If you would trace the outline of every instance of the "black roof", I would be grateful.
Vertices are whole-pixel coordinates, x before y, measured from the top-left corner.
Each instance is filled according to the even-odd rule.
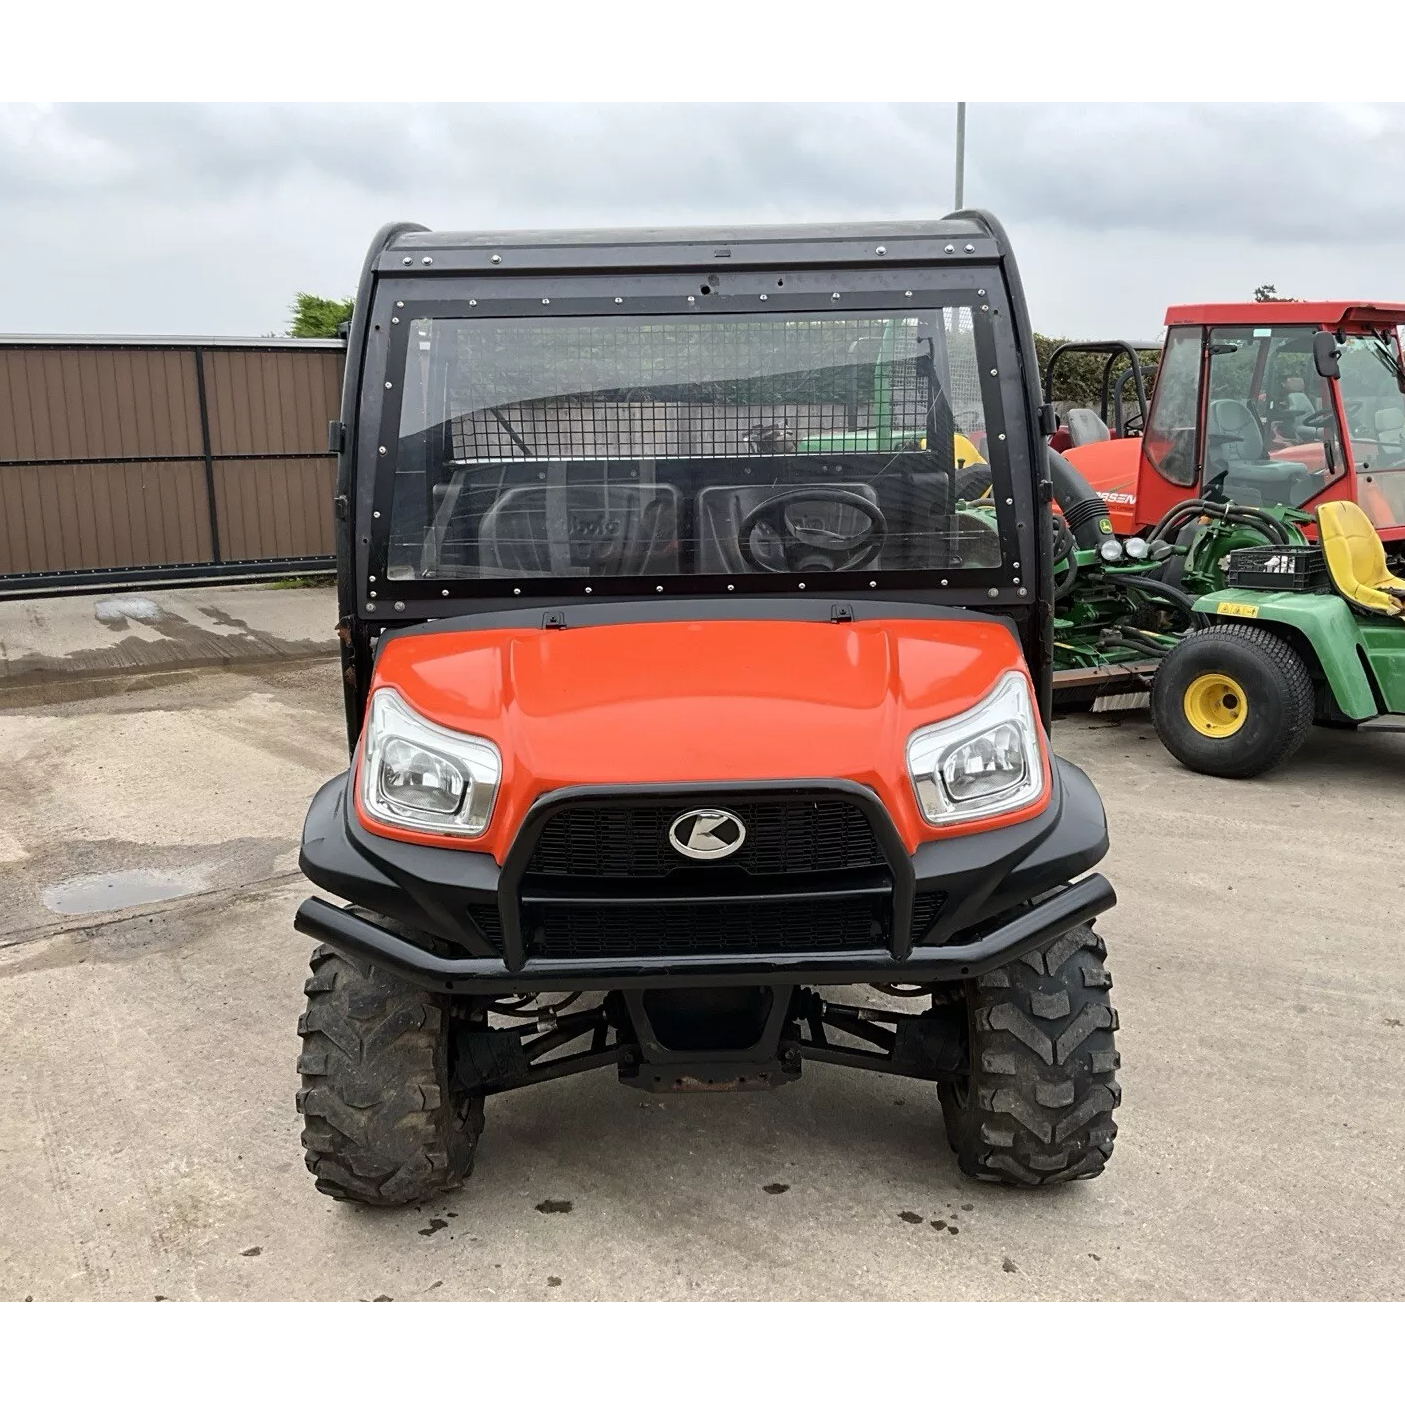
[[[511,271],[581,268],[714,266],[721,259],[740,264],[867,262],[993,261],[1004,253],[993,230],[973,211],[941,220],[700,227],[641,227],[621,229],[487,231],[452,232],[402,226],[385,244],[375,264],[380,272]]]

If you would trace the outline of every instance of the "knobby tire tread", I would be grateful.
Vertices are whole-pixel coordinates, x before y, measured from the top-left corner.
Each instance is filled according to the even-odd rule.
[[[451,1090],[449,1065],[451,1034],[450,1000],[412,986],[367,962],[353,960],[324,945],[314,951],[305,990],[308,1005],[297,1026],[303,1048],[297,1064],[302,1080],[296,1106],[304,1118],[303,1147],[318,1190],[332,1197],[375,1205],[398,1205],[414,1202],[460,1185],[471,1172],[476,1144],[483,1125],[482,1099],[468,1099]]]
[[[1086,924],[967,985],[971,1070],[968,1081],[939,1085],[949,1142],[963,1172],[975,1178],[1031,1188],[1100,1175],[1112,1152],[1117,1130],[1113,1115],[1121,1100],[1115,1073],[1121,1063],[1113,1040],[1118,1020],[1110,1000],[1111,979],[1104,964],[1105,945]]]

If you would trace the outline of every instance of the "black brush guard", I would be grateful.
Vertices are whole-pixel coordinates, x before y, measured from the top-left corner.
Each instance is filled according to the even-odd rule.
[[[966,1071],[966,1035],[960,1003],[945,1001],[940,992],[1009,962],[1107,911],[1117,899],[1106,877],[1085,873],[1107,850],[1105,817],[1093,786],[1077,768],[1057,759],[1050,805],[1033,820],[978,834],[927,843],[908,855],[875,795],[847,782],[815,782],[781,791],[791,799],[842,801],[865,811],[886,866],[842,873],[768,874],[749,879],[748,902],[775,905],[865,891],[887,916],[880,940],[855,949],[662,952],[554,957],[531,954],[530,930],[543,890],[529,873],[541,833],[570,806],[656,806],[663,794],[657,787],[628,792],[581,788],[548,796],[534,808],[501,869],[487,856],[382,840],[362,830],[346,800],[346,776],[324,786],[309,811],[300,864],[311,879],[358,905],[344,908],[317,897],[303,902],[294,921],[298,931],[427,989],[463,997],[480,1012],[458,1037],[458,1086],[484,1095],[613,1064],[625,1083],[658,1092],[767,1089],[791,1081],[809,1059],[927,1079],[960,1078]],[[604,1000],[589,1009],[532,1011],[511,1028],[489,1028],[484,1011],[494,1000],[543,992],[604,992]],[[813,987],[860,985],[912,988],[933,995],[932,1008],[917,1014],[824,1001]],[[591,882],[560,876],[576,909],[597,900],[604,915],[629,908],[617,878],[593,900]],[[680,1032],[676,1011],[698,1002],[715,1006],[724,1038]],[[676,901],[721,912],[736,896],[686,887]],[[775,798],[774,785],[722,788],[738,806]],[[669,790],[668,805],[687,806],[699,794]],[[650,875],[644,892],[666,881]]]

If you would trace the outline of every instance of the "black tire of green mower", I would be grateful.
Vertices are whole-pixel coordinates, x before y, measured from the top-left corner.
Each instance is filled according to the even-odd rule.
[[[1171,755],[1191,770],[1220,777],[1241,779],[1262,775],[1291,757],[1307,736],[1314,718],[1316,692],[1306,664],[1290,643],[1265,629],[1243,624],[1224,624],[1204,628],[1182,640],[1159,665],[1153,683],[1151,709],[1156,734]],[[1205,673],[1221,673],[1235,681],[1246,699],[1247,711],[1242,727],[1227,737],[1208,737],[1193,728],[1185,713],[1184,698],[1189,684]]]
[[[977,1179],[1031,1188],[1100,1175],[1111,1154],[1117,1130],[1112,1114],[1121,1101],[1115,1074],[1120,1062],[1115,1046],[1116,1014],[1110,1003],[1111,980],[1104,965],[1105,945],[1086,924],[965,986],[971,1069],[968,1079],[938,1084],[948,1140],[963,1173]]]
[[[968,502],[974,502],[979,499],[992,487],[993,481],[992,469],[985,463],[976,463],[960,470],[955,477],[954,489],[956,499]]]
[[[303,1082],[295,1102],[305,1121],[302,1143],[318,1190],[334,1198],[387,1207],[414,1202],[459,1186],[471,1173],[477,1140],[483,1126],[483,1100],[464,1097],[450,1087],[451,1000],[414,987],[370,963],[351,960],[323,944],[311,956],[312,974],[304,985],[308,1004],[297,1028],[304,1045],[297,1065]]]

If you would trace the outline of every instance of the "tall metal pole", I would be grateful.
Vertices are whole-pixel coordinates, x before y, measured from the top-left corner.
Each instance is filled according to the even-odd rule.
[[[955,176],[955,210],[964,208],[964,169],[966,102],[957,102],[957,109]]]

